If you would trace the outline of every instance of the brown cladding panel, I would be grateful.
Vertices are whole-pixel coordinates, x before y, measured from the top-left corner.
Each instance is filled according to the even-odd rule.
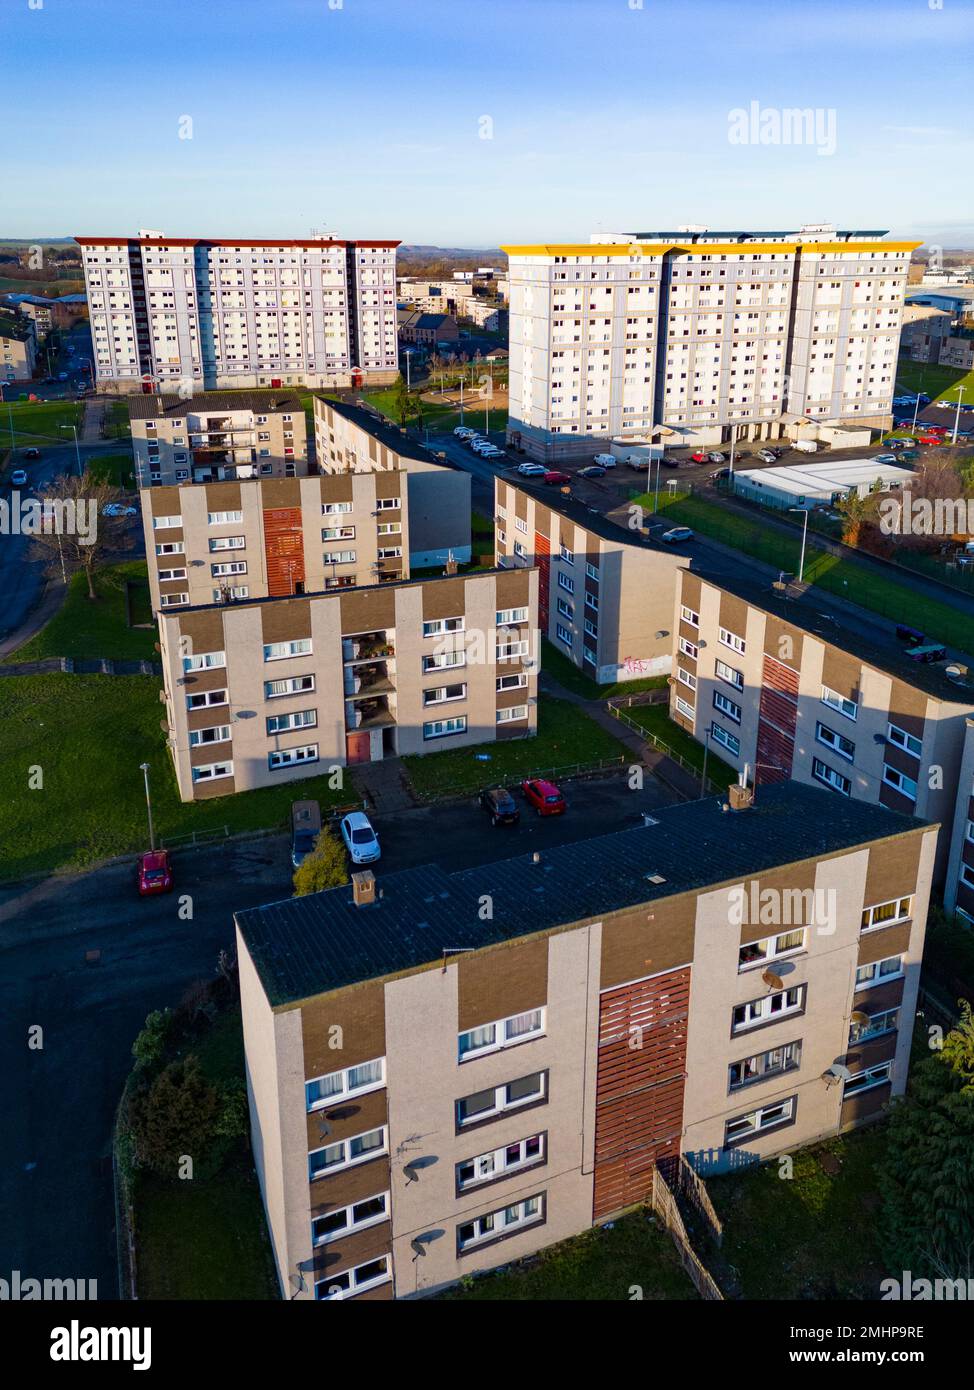
[[[263,642],[268,644],[310,638],[312,633],[311,624],[311,601],[307,598],[295,598],[261,605],[260,610]]]
[[[860,694],[862,663],[860,659],[852,656],[829,644],[825,644],[823,656],[823,665],[822,678],[823,684],[843,697],[858,703]]]
[[[225,644],[223,620],[224,616],[223,611],[218,609],[204,609],[196,612],[179,615],[178,622],[180,637],[191,642],[191,652],[198,654],[225,650]]]
[[[317,1247],[314,1253],[314,1276],[316,1281],[368,1262],[382,1255],[391,1254],[391,1226],[389,1222],[383,1222],[377,1225]]]
[[[773,615],[769,614],[766,618],[764,645],[764,654],[799,671],[802,663],[804,633]]]
[[[396,623],[396,590],[377,588],[366,588],[346,593],[340,593],[339,600],[341,607],[341,630],[343,634],[353,634],[394,628]]]
[[[904,980],[901,978],[875,987],[856,991],[853,1007],[871,1015],[897,1007],[902,1003]]]
[[[855,1072],[861,1071],[895,1058],[899,1033],[894,1030],[872,1040],[851,1044],[844,1058],[844,1063]]]
[[[458,965],[458,1032],[546,1005],[547,996],[548,936],[461,956]]]
[[[906,732],[922,740],[923,736],[929,698],[926,693],[899,680],[893,679],[890,700],[889,717],[890,721]],[[919,765],[914,759],[914,767]]]
[[[870,847],[864,894],[864,906],[870,906],[914,893],[918,877],[921,842],[920,832],[915,832],[911,835],[903,835],[883,842],[873,843]]]
[[[317,1179],[309,1184],[311,1213],[312,1217],[326,1214],[334,1209],[389,1191],[391,1178],[391,1160],[387,1154],[365,1163],[354,1164],[329,1176]]]
[[[498,609],[525,606],[529,605],[531,568],[519,568],[512,570],[505,570],[496,574],[496,604]]]
[[[690,893],[654,902],[648,909],[618,915],[604,921],[602,932],[601,975],[600,986],[604,989],[687,964],[693,958],[696,909],[696,896]]]
[[[899,925],[868,932],[860,937],[857,965],[870,964],[889,957],[905,954],[909,947],[912,924],[908,921]]]
[[[377,1128],[388,1123],[388,1105],[386,1089],[380,1089],[344,1100],[338,1096],[334,1105],[309,1112],[306,1117],[307,1142],[309,1152],[336,1142]],[[341,1177],[341,1172],[329,1177],[322,1177],[318,1182],[327,1183]],[[330,1132],[322,1133],[326,1125]]]
[[[889,1083],[881,1086],[874,1087],[844,1100],[841,1105],[840,1124],[845,1127],[880,1114],[891,1098],[891,1089]]]
[[[240,481],[228,481],[205,485],[205,494],[207,511],[212,512],[242,509],[242,490]]]
[[[261,482],[261,505],[265,510],[292,510],[297,509],[300,513],[301,501],[300,478],[264,478]]]
[[[744,600],[725,591],[721,591],[720,595],[719,616],[720,625],[729,631],[743,638],[747,631],[748,603]]]
[[[373,475],[375,481],[376,497],[381,498],[401,498],[407,485],[405,471],[393,470],[386,472],[378,472]],[[396,509],[388,509],[392,512]]]
[[[812,923],[812,907],[817,861],[805,861],[786,868],[762,874],[759,880],[744,880],[743,915],[745,919],[740,926],[740,944],[763,939],[768,935],[782,930],[781,926],[761,922],[761,893],[771,889],[772,896],[766,901],[772,904],[771,913],[788,925],[795,926]],[[805,894],[802,898],[788,896],[789,892]],[[752,881],[755,885],[753,896],[754,905],[752,910]]]
[[[465,615],[465,594],[467,580],[461,576],[424,584],[422,588],[422,612],[424,621]]]
[[[211,799],[235,794],[235,780],[232,776],[211,780],[206,780],[193,784],[193,800]],[[215,756],[209,760],[214,762],[219,761],[219,757]]]
[[[148,494],[150,512],[151,516],[175,516],[181,514],[181,492],[179,487],[173,486],[155,486],[142,490]]]
[[[313,999],[301,1007],[301,1019],[305,1074],[308,1079],[377,1059],[385,1055],[385,1012],[384,989],[380,984],[367,983]]]
[[[319,478],[320,494],[321,503],[348,502],[353,501],[353,475],[349,473],[324,474]],[[321,526],[332,524],[322,516]]]
[[[686,570],[678,571],[680,577],[679,582],[681,586],[681,604],[688,607],[695,612],[699,613],[701,600],[702,584],[700,577]]]
[[[521,490],[516,488],[512,488],[513,498],[509,494],[508,503],[508,508],[513,504],[515,515],[523,520],[527,520],[528,504],[528,496]]]
[[[883,760],[886,765],[895,769],[915,781],[919,781],[921,769],[921,762],[905,750],[888,741],[883,749]],[[921,725],[921,733],[915,736],[922,737],[922,720]]]

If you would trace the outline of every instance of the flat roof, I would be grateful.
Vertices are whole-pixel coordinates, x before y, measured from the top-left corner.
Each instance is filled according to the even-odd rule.
[[[304,422],[304,409],[299,394],[289,389],[250,390],[199,392],[187,397],[165,392],[132,395],[126,399],[130,416],[139,419],[155,419],[161,416],[184,417],[190,414],[240,410],[263,412],[296,412]]]
[[[382,418],[378,418],[369,410],[346,401],[333,399],[320,392],[314,392],[313,396],[375,438],[387,447],[401,456],[454,471],[463,471],[448,458],[441,458],[409,435],[401,432],[398,426]]]
[[[168,246],[194,247],[202,246],[252,248],[257,247],[320,249],[338,246],[346,247],[396,248],[402,243],[398,240],[321,238],[291,239],[285,238],[267,239],[199,238],[172,237],[160,235],[151,237],[129,236],[117,236],[113,237],[80,235],[73,238],[75,242],[83,246],[129,245],[152,246],[161,249]]]
[[[593,920],[672,896],[739,881],[785,865],[829,856],[919,828],[929,823],[794,781],[758,789],[754,807],[742,812],[722,811],[724,796],[710,797],[654,811],[654,823],[545,850],[536,864],[530,854],[447,874],[436,863],[383,875],[380,862],[375,904],[359,908],[354,904],[350,885],[233,914],[273,1008],[361,982],[401,974],[440,961],[445,953],[478,949]],[[483,921],[480,908],[485,894],[492,898],[493,918]]]
[[[795,495],[828,494],[863,483],[870,484],[881,478],[887,482],[905,483],[915,475],[911,468],[878,463],[874,460],[827,461],[815,464],[735,470],[735,478],[745,478],[757,485],[764,485]]]

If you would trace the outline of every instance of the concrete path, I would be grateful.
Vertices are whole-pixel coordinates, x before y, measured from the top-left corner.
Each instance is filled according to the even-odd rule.
[[[389,758],[381,761],[353,765],[350,769],[352,783],[357,793],[368,809],[384,815],[414,808],[418,803],[398,758]]]

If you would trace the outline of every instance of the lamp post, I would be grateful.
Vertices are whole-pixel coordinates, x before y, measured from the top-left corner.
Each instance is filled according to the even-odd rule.
[[[154,833],[149,782],[150,763],[141,763],[140,768],[143,772],[144,776],[145,791],[149,834],[149,849],[154,851],[155,847],[154,842]]]
[[[964,385],[958,386],[958,398],[955,415],[955,422],[952,437],[952,446],[956,446],[957,440],[961,407],[961,401],[964,390]]]
[[[79,479],[83,474],[77,428],[77,425],[70,425],[60,425],[59,430],[72,430],[74,437],[78,473]]]
[[[808,515],[808,508],[789,507],[788,512],[802,512],[804,518],[803,527],[799,574],[798,579],[799,583],[803,582],[803,575],[805,559]]]

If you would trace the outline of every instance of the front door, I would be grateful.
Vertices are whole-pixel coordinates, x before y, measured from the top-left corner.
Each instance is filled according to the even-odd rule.
[[[348,765],[353,765],[371,761],[371,736],[369,731],[355,731],[346,733],[346,761]]]

